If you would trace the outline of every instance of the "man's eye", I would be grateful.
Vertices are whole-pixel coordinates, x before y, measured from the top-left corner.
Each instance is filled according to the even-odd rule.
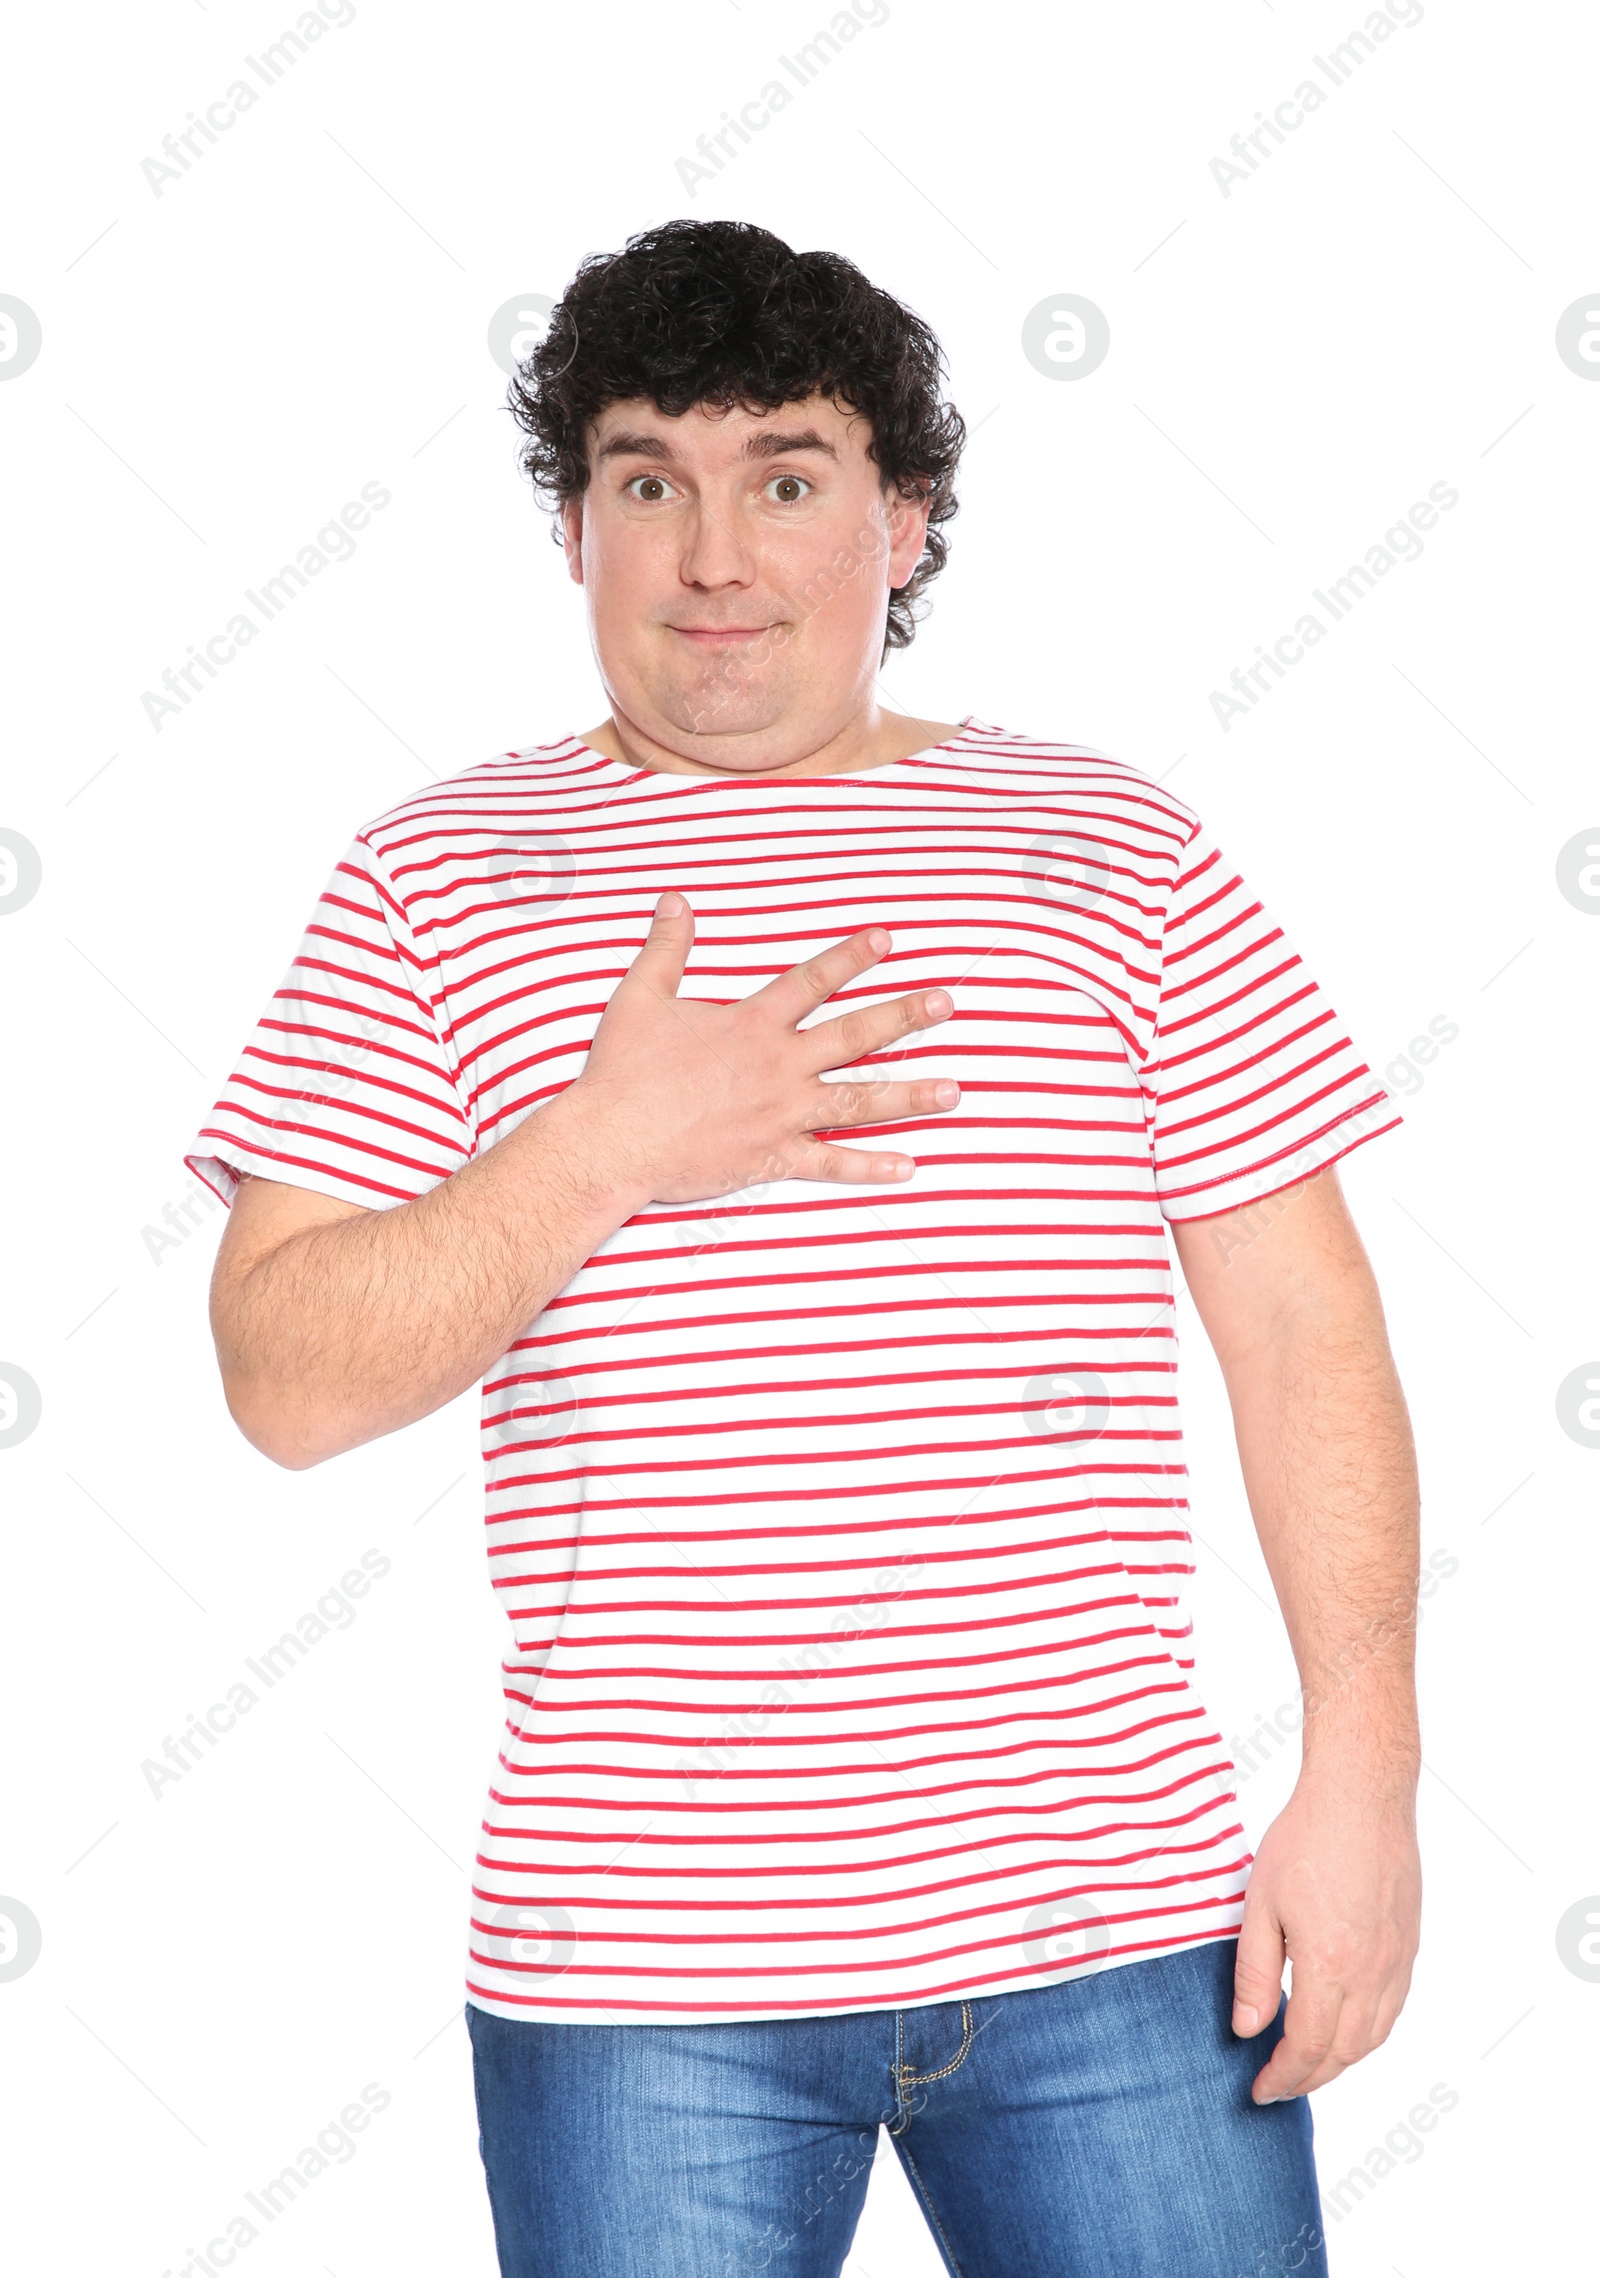
[[[631,494],[647,503],[655,503],[669,495],[669,487],[664,478],[649,473],[631,479],[625,487]]]
[[[812,485],[805,479],[790,473],[786,473],[773,478],[766,487],[769,494],[774,496],[777,503],[795,503],[808,492]]]

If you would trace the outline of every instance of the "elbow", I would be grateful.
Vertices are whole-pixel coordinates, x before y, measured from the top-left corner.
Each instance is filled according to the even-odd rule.
[[[244,1436],[276,1466],[296,1473],[313,1468],[338,1451],[334,1449],[308,1449],[304,1445],[287,1443],[246,1432]]]
[[[292,1471],[305,1471],[339,1453],[348,1442],[338,1440],[328,1431],[310,1387],[289,1372],[263,1365],[263,1356],[238,1313],[238,1293],[243,1277],[226,1284],[219,1271],[213,1282],[211,1312],[213,1344],[226,1406],[235,1425],[250,1445],[278,1467]]]
[[[291,1471],[307,1471],[341,1451],[342,1443],[336,1444],[311,1428],[312,1419],[287,1415],[281,1403],[266,1400],[235,1373],[224,1369],[222,1375],[225,1401],[233,1421],[247,1442],[276,1466]]]

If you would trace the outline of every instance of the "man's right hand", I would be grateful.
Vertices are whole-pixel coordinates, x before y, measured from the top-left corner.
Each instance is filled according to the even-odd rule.
[[[826,1070],[844,1067],[949,1017],[953,1002],[944,990],[911,993],[803,1028],[797,1025],[840,989],[879,962],[892,944],[886,929],[864,929],[788,970],[745,997],[723,1005],[678,995],[694,936],[694,915],[683,895],[662,894],[647,939],[608,1001],[582,1073],[564,1094],[564,1122],[577,1117],[619,1188],[651,1202],[704,1200],[784,1177],[857,1184],[894,1182],[910,1176],[916,1165],[904,1152],[827,1144],[817,1133],[949,1111],[960,1099],[953,1081],[824,1080]]]
[[[247,1175],[231,1207],[212,1282],[212,1321],[228,1405],[245,1436],[275,1462],[299,1470],[423,1417],[476,1381],[623,1222],[650,1202],[708,1199],[785,1176],[883,1185],[908,1176],[915,1165],[902,1152],[827,1145],[817,1132],[942,1112],[957,1092],[930,1081],[823,1081],[823,1076],[949,1016],[944,991],[910,994],[800,1029],[799,1022],[885,954],[890,936],[876,928],[853,935],[727,1006],[677,996],[694,931],[689,908],[664,895],[646,941],[609,1000],[581,1075],[453,1174],[410,1201],[376,1211],[312,1188]]]

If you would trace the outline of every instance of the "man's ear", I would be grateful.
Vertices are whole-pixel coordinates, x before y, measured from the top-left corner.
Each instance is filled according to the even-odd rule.
[[[560,511],[560,526],[569,575],[580,586],[584,583],[581,557],[583,504],[581,495],[567,501]]]
[[[890,590],[898,590],[910,580],[924,549],[930,506],[928,499],[908,499],[892,484],[886,489],[885,516],[889,548],[887,582]]]

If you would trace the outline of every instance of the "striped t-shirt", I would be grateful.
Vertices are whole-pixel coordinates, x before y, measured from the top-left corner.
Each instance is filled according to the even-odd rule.
[[[917,2005],[1044,1984],[1238,1933],[1249,1860],[1226,1750],[1193,1685],[1172,1285],[1164,1223],[1224,1212],[1286,1187],[1400,1120],[1302,962],[1188,807],[1145,775],[1099,752],[967,722],[949,742],[863,773],[805,779],[711,778],[634,768],[570,738],[494,758],[403,801],[354,836],[187,1163],[227,1201],[242,1169],[381,1209],[421,1196],[569,1084],[665,887],[686,892],[698,920],[682,994],[730,1002],[862,926],[887,925],[893,950],[813,1016],[936,986],[954,998],[950,1020],[860,1064],[961,1082],[956,1110],[871,1128],[919,1166],[894,1188],[783,1180],[705,1203],[650,1205],[610,1236],[486,1375],[481,1408],[488,1560],[511,1630],[502,1668],[507,1718],[476,1860],[466,1982],[470,2001],[505,2018],[635,2023],[774,2017]]]

